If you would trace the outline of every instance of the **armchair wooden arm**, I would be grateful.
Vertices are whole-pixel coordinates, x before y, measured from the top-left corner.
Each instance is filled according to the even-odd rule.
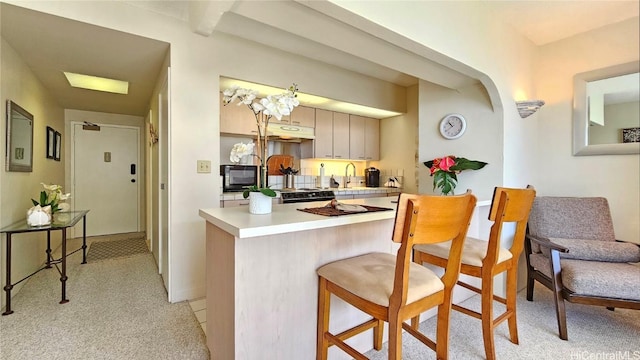
[[[531,241],[532,241],[542,247],[547,248],[552,250],[556,250],[560,252],[566,253],[570,252],[568,251],[570,250],[560,245],[554,243],[547,239],[543,238],[538,238],[527,233],[526,238]]]

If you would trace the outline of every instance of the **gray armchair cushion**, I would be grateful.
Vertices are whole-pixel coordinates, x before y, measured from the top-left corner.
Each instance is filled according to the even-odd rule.
[[[612,262],[640,262],[640,246],[630,243],[593,240],[577,239],[551,238],[549,240],[554,243],[562,246],[568,249],[569,253],[560,253],[561,258],[586,260]],[[547,257],[549,252],[543,252]]]
[[[554,238],[599,240],[615,242],[615,237],[612,220],[607,200],[601,197],[536,197],[530,213],[528,224],[529,234],[541,238]],[[540,252],[538,244],[532,244],[532,252]]]
[[[603,262],[569,259],[561,259],[561,278],[564,287],[579,295],[588,296],[611,297],[629,300],[636,300],[640,301],[640,264],[618,263]],[[547,276],[551,278],[551,268],[549,263],[550,259],[540,254],[530,254],[530,261],[532,266]]]

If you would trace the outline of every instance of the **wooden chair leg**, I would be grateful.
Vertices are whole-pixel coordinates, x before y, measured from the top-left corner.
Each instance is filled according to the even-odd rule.
[[[402,322],[398,318],[398,314],[395,314],[389,317],[389,328],[388,351],[388,360],[402,360]]]
[[[330,302],[330,292],[326,290],[327,282],[326,278],[320,277],[319,280],[318,316],[317,325],[317,339],[316,360],[326,360],[328,356],[328,346],[329,348],[328,340],[324,337],[325,332],[328,332],[329,326]]]
[[[483,274],[481,301],[481,314],[482,330],[485,350],[486,360],[495,360],[495,349],[493,331],[494,326],[493,311],[493,278],[492,274]]]
[[[527,269],[527,276],[526,295],[526,299],[529,301],[533,301],[534,284],[535,280],[534,281],[533,275],[529,269]]]
[[[508,320],[508,324],[511,342],[515,344],[519,343],[517,326],[516,299],[517,277],[517,262],[512,268],[507,271],[506,294],[506,310],[509,314]]]
[[[374,349],[378,351],[382,349],[383,341],[384,321],[379,319],[378,318],[378,323],[376,327],[374,329]]]
[[[411,327],[416,330],[417,330],[419,326],[420,316],[421,315],[417,315],[416,317],[411,318]]]
[[[448,347],[449,331],[450,327],[449,324],[452,306],[451,305],[451,298],[447,299],[445,295],[445,302],[438,307],[437,317],[436,340],[436,359],[448,359]]]

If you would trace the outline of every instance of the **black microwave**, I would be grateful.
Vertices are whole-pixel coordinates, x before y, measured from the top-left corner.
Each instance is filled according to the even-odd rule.
[[[257,183],[259,167],[255,165],[220,165],[220,172],[223,182],[223,192],[233,192],[244,191],[246,187],[256,185]]]

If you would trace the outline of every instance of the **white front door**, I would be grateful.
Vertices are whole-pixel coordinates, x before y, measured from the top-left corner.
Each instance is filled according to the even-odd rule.
[[[115,125],[100,125],[100,130],[83,130],[83,123],[73,123],[73,129],[72,133],[73,141],[71,173],[72,179],[72,200],[74,209],[85,209],[90,210],[87,216],[87,236],[133,232],[139,232],[139,198],[140,194],[139,161],[139,128]]]

